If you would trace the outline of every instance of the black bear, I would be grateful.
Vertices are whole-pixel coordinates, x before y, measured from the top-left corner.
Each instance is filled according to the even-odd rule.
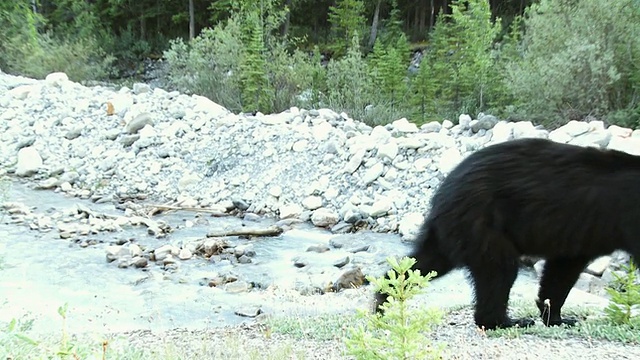
[[[576,319],[561,318],[561,309],[570,290],[587,264],[597,257],[622,249],[640,260],[640,157],[613,150],[603,150],[558,143],[544,139],[520,139],[489,146],[475,152],[462,161],[444,180],[431,199],[431,208],[420,230],[412,256],[417,260],[415,267],[425,274],[433,270],[441,277],[455,268],[466,268],[474,285],[476,326],[487,329],[534,325],[534,319],[512,319],[507,315],[509,294],[518,272],[520,255],[538,256],[546,259],[540,283],[537,304],[545,325],[575,324]],[[375,300],[375,309],[386,300],[386,295],[378,293]]]

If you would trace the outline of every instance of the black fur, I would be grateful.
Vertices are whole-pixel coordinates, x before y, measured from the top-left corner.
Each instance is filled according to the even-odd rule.
[[[547,259],[540,282],[537,304],[545,325],[574,324],[575,320],[561,318],[561,309],[570,290],[589,261],[617,250],[623,250],[640,259],[640,157],[616,151],[595,149],[557,143],[542,139],[521,139],[490,146],[469,155],[445,179],[432,198],[430,211],[418,235],[412,255],[417,261],[415,267],[425,274],[434,269],[441,277],[455,268],[467,268],[475,288],[475,324],[486,329],[533,325],[533,319],[511,319],[507,313],[509,294],[517,275],[520,255],[539,256]],[[386,295],[376,294],[376,308],[386,300]]]

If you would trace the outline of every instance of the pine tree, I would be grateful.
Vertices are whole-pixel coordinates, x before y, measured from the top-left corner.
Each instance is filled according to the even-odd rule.
[[[426,107],[426,111],[445,111],[451,115],[461,112],[469,112],[474,113],[485,109],[501,86],[501,79],[496,69],[492,51],[494,41],[500,30],[500,19],[492,21],[488,0],[470,0],[466,1],[456,0],[451,3],[452,14],[440,14],[438,23],[431,35],[432,48],[426,55],[421,67],[426,65],[430,69],[420,69],[423,77],[428,75],[433,83],[431,91],[436,98],[437,109]],[[419,79],[423,84],[425,79]]]
[[[344,54],[346,50],[350,47],[353,37],[357,34],[361,34],[365,24],[364,10],[365,8],[363,0],[337,0],[336,5],[329,8],[329,22],[333,25],[333,30],[337,36],[337,42],[334,46],[337,54]]]
[[[269,82],[266,70],[265,49],[263,29],[259,18],[259,14],[255,12],[246,20],[250,26],[245,35],[246,53],[244,58],[240,67],[241,73],[241,82],[242,102],[243,110],[251,112],[256,111],[269,111],[271,102],[269,96]]]

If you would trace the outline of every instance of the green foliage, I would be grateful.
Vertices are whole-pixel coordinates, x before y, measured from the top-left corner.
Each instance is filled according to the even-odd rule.
[[[195,39],[188,43],[181,40],[173,41],[171,47],[164,54],[168,68],[169,78],[172,85],[183,91],[203,95],[235,112],[244,111],[260,111],[264,113],[279,112],[289,108],[294,105],[310,105],[310,101],[315,101],[324,87],[324,71],[320,66],[317,52],[314,58],[298,50],[290,51],[285,41],[263,32],[273,27],[268,19],[264,28],[258,26],[261,18],[254,12],[253,21],[236,16],[212,29],[205,29]],[[310,99],[302,101],[297,97],[306,90],[311,90],[313,95]],[[252,24],[253,28],[243,29],[247,24]]]
[[[375,88],[372,80],[370,67],[362,57],[357,35],[353,37],[352,44],[345,57],[336,60],[332,60],[327,64],[326,87],[326,93],[323,97],[324,105],[338,112],[345,111],[355,118],[363,120],[366,116],[365,107],[373,103],[375,91]]]
[[[244,111],[254,111],[270,109],[270,104],[272,100],[268,88],[268,80],[266,72],[266,66],[265,49],[263,29],[257,13],[253,12],[248,27],[245,31],[245,41],[246,51],[245,56],[241,59],[240,72],[240,83],[242,98],[242,106]]]
[[[336,38],[336,42],[332,49],[339,55],[344,54],[352,45],[352,39],[355,37],[359,39],[358,36],[363,33],[365,22],[364,12],[365,8],[363,0],[337,0],[334,6],[329,7],[329,15],[328,19],[333,28]]]
[[[205,29],[195,39],[188,43],[180,39],[173,41],[171,47],[164,53],[170,84],[180,90],[205,96],[235,112],[242,110],[240,83],[240,61],[245,55],[245,49],[242,40],[242,33],[240,22],[234,18],[223,24],[220,24],[212,29]]]
[[[420,73],[415,80],[416,94],[414,104],[418,104],[421,112],[420,119],[424,121],[431,114],[454,117],[460,113],[475,113],[482,111],[495,104],[495,100],[501,92],[502,81],[496,68],[493,52],[493,43],[501,29],[500,18],[492,22],[490,9],[488,0],[479,0],[461,1],[451,1],[452,14],[441,14],[431,36],[432,48],[426,54],[421,66]]]
[[[432,345],[422,332],[428,332],[440,321],[441,313],[434,311],[411,310],[407,302],[428,285],[429,280],[436,274],[432,272],[425,276],[421,275],[419,270],[410,269],[415,263],[415,259],[405,257],[399,261],[392,258],[387,259],[393,268],[388,273],[388,278],[368,278],[375,287],[375,291],[380,291],[389,295],[388,299],[382,306],[384,314],[372,314],[368,311],[359,311],[359,317],[365,319],[366,324],[348,328],[349,337],[345,340],[349,354],[354,355],[356,359],[441,359],[441,349]]]
[[[637,268],[632,261],[628,266],[621,266],[625,273],[623,276],[613,273],[614,279],[612,283],[605,289],[610,297],[610,303],[605,312],[609,320],[614,324],[623,324],[636,326],[640,325],[640,317],[638,316],[640,308],[640,285],[637,278]]]
[[[606,0],[600,1],[578,0],[541,0],[526,11],[522,55],[520,59],[507,66],[506,85],[515,98],[516,111],[525,114],[534,119],[549,119],[555,122],[560,118],[564,122],[587,115],[604,116],[613,110],[632,109],[637,107],[640,94],[640,17],[637,0]]]
[[[16,56],[13,52],[12,47],[16,44],[21,44],[24,46],[37,46],[38,33],[36,25],[41,19],[30,10],[30,1],[26,0],[18,0],[16,1],[8,1],[0,3],[0,34],[0,69],[4,69],[5,72],[12,70],[9,64]]]
[[[408,42],[404,34],[400,34],[396,42],[388,44],[383,44],[382,40],[377,40],[374,46],[371,63],[373,72],[374,81],[374,85],[378,90],[377,94],[379,99],[376,103],[386,101],[391,109],[405,108],[408,95],[407,66],[407,54],[409,54],[409,49]]]
[[[113,58],[102,51],[97,45],[94,38],[70,40],[63,40],[49,34],[38,35],[37,43],[34,45],[30,43],[23,43],[17,38],[6,44],[9,56],[6,60],[9,70],[31,77],[42,78],[53,72],[65,72],[72,81],[81,81],[93,79],[104,79],[109,75]]]
[[[278,316],[268,317],[265,321],[269,333],[274,333],[281,334],[296,340],[307,340],[328,341],[337,339],[341,339],[344,335],[344,328],[355,323],[362,322],[361,319],[356,319],[355,315],[339,313],[341,314],[326,314],[310,316],[297,315]]]

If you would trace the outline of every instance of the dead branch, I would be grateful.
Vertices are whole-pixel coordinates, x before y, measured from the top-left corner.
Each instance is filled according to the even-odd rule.
[[[245,228],[233,230],[225,231],[218,232],[214,231],[207,233],[206,237],[215,237],[238,236],[276,236],[280,235],[283,231],[283,229],[277,226],[273,226],[268,228]]]
[[[210,214],[215,217],[222,217],[230,215],[219,209],[203,208],[198,208],[177,206],[165,205],[147,205],[151,209],[148,214],[149,216],[153,216],[165,211],[184,211],[205,213]]]

